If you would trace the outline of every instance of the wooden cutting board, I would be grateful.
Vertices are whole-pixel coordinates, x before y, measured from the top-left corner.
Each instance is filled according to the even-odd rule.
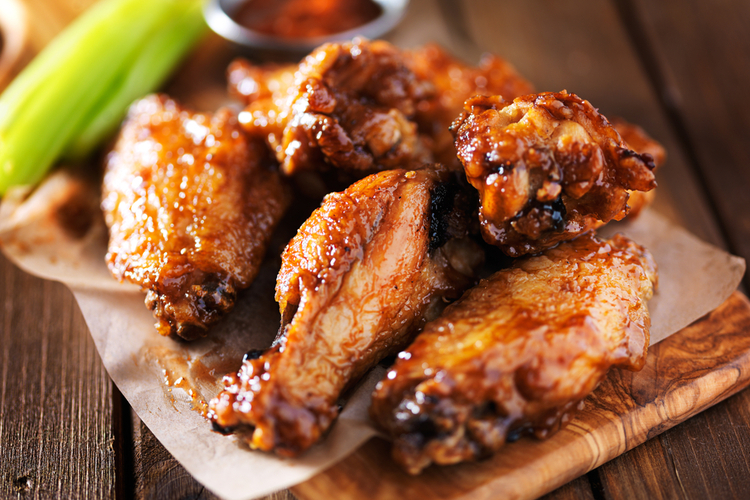
[[[750,300],[736,291],[722,306],[688,327],[650,348],[646,366],[638,373],[614,369],[591,396],[585,400],[585,406],[564,429],[545,441],[525,437],[509,445],[487,460],[450,466],[431,466],[418,476],[410,476],[398,468],[390,458],[390,444],[383,439],[373,439],[349,457],[310,480],[291,489],[302,500],[327,500],[335,498],[378,499],[488,499],[492,498],[531,499],[547,493],[652,438],[750,385]]]

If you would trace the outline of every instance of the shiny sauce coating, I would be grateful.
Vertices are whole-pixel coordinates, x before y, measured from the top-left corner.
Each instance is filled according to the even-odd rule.
[[[103,185],[102,207],[110,235],[107,257],[108,268],[116,278],[138,284],[147,292],[146,305],[155,315],[157,329],[162,335],[177,334],[187,340],[205,335],[209,325],[216,322],[233,307],[238,291],[250,285],[257,273],[272,232],[288,205],[288,192],[262,142],[248,138],[229,110],[221,110],[214,115],[190,112],[168,97],[153,95],[136,102],[132,107],[115,146],[109,155]]]
[[[496,273],[467,292],[461,299],[447,308],[441,317],[429,323],[408,349],[398,355],[398,360],[374,392],[371,413],[376,422],[394,439],[393,458],[413,474],[432,463],[448,464],[481,457],[499,449],[512,436],[529,431],[542,438],[558,428],[572,410],[595,388],[612,366],[636,370],[642,368],[648,347],[650,320],[646,303],[651,298],[656,281],[656,267],[649,253],[620,234],[608,241],[600,241],[589,233],[537,256],[516,261],[511,268]]]
[[[484,252],[466,236],[474,211],[464,209],[461,191],[442,190],[446,174],[427,167],[416,171],[392,170],[370,175],[341,193],[328,194],[323,203],[303,225],[284,251],[275,294],[282,314],[281,336],[268,351],[248,357],[239,372],[225,377],[226,390],[210,403],[214,424],[244,432],[251,447],[287,456],[297,455],[316,442],[339,414],[337,403],[341,393],[380,360],[404,347],[428,319],[434,318],[448,300],[454,300],[473,282]]]
[[[481,199],[480,217],[484,239],[513,257],[536,253],[614,220],[620,220],[628,214],[629,190],[648,191],[656,187],[653,158],[647,153],[641,154],[629,148],[615,129],[589,102],[565,91],[525,95],[508,102],[499,96],[478,96],[466,101],[466,112],[452,124],[459,157],[471,184],[479,191]]]

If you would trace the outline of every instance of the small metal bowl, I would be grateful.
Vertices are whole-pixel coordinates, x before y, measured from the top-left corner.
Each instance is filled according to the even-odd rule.
[[[374,0],[382,9],[382,14],[372,21],[353,29],[321,37],[295,39],[263,34],[245,27],[236,22],[231,16],[245,3],[252,0],[210,0],[204,6],[204,16],[211,29],[219,35],[245,49],[297,55],[307,53],[324,43],[351,39],[357,36],[362,36],[368,38],[378,38],[394,28],[402,18],[409,0]]]

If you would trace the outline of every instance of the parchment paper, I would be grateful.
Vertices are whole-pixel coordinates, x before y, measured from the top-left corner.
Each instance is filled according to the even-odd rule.
[[[255,284],[240,296],[236,309],[203,340],[190,344],[158,336],[153,326],[153,318],[144,305],[144,295],[134,286],[115,282],[105,267],[106,232],[96,206],[99,195],[89,182],[63,172],[53,175],[29,197],[19,191],[10,193],[0,206],[0,240],[4,253],[21,268],[34,275],[64,283],[73,291],[107,371],[137,414],[176,459],[207,488],[228,500],[258,497],[300,483],[339,460],[377,433],[366,416],[371,391],[385,370],[377,366],[355,390],[327,438],[297,460],[283,459],[251,450],[236,438],[216,434],[200,412],[201,405],[219,391],[221,376],[238,368],[244,351],[269,345],[279,325],[278,308],[273,299],[274,279],[280,263],[278,255],[295,228],[279,232]],[[605,228],[607,234],[619,230],[652,251],[659,268],[659,289],[649,305],[652,317],[651,339],[653,344],[695,321],[725,301],[736,288],[745,270],[744,260],[700,241],[649,209],[635,221]],[[86,219],[89,223],[83,228],[70,222]]]

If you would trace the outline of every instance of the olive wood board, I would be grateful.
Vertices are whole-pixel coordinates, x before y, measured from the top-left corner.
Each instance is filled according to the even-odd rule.
[[[390,443],[375,437],[344,460],[311,479],[291,489],[300,500],[357,499],[488,499],[492,498],[531,499],[547,493],[618,456],[736,393],[750,384],[750,300],[740,292],[735,292],[728,300],[713,312],[650,348],[645,367],[639,372],[613,369],[566,426],[547,440],[525,437],[507,445],[492,457],[476,462],[445,466],[430,466],[419,476],[411,476],[401,470],[390,457]]]

